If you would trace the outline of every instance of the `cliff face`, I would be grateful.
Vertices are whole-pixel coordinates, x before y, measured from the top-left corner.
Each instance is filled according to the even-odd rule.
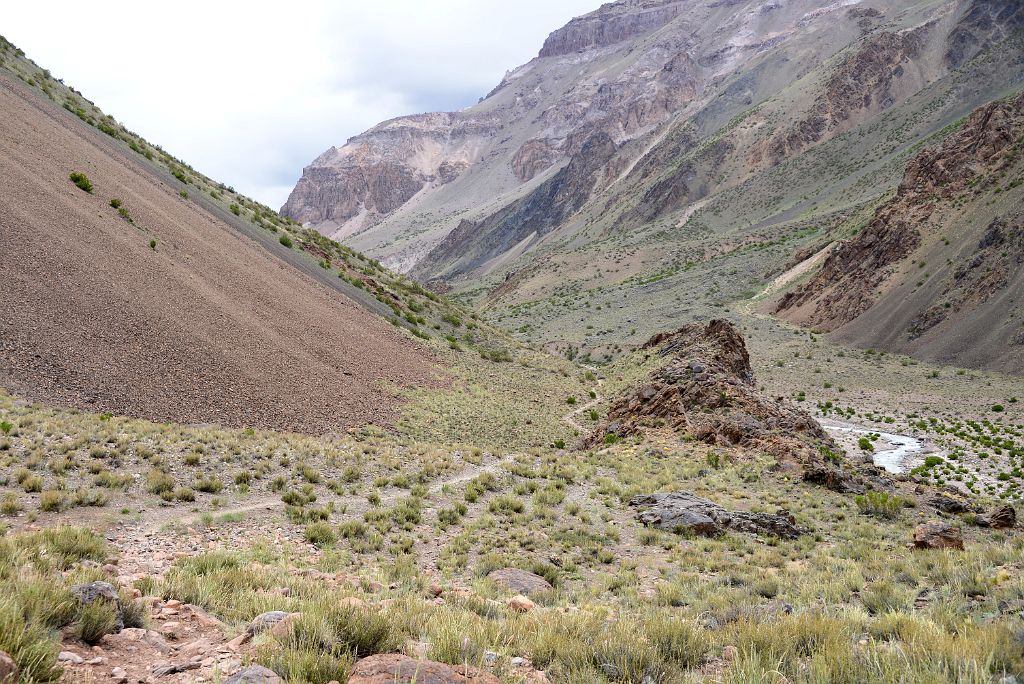
[[[1005,331],[1005,347],[996,357],[1001,366],[1018,371],[1024,368],[1021,335],[1005,328],[1008,311],[1005,307],[1020,289],[1024,252],[1023,212],[1020,189],[1024,169],[1019,158],[1024,140],[1024,94],[982,107],[970,114],[960,130],[935,147],[925,149],[910,161],[895,196],[879,208],[868,225],[854,239],[837,244],[818,272],[807,283],[782,297],[775,310],[794,321],[828,330],[872,327],[856,324],[865,314],[885,312],[887,326],[875,329],[875,340],[911,349],[941,334],[945,339],[941,349],[951,358],[983,344],[993,331]],[[983,332],[969,322],[985,327]]]
[[[555,57],[598,47],[607,47],[664,26],[682,13],[688,3],[669,0],[627,0],[626,2],[608,3],[593,13],[573,20],[566,26],[552,33],[545,42],[540,52],[539,57]]]
[[[342,148],[333,147],[308,166],[282,209],[282,213],[302,222],[316,225],[329,235],[343,237],[392,213],[426,187],[444,185],[456,179],[468,166],[472,148],[497,129],[497,122],[451,113],[436,113],[404,118],[386,122],[351,140]]]
[[[446,289],[470,291],[495,306],[554,296],[553,267],[571,264],[587,278],[563,271],[580,289],[623,287],[693,270],[694,283],[672,282],[690,297],[694,287],[722,300],[722,285],[697,275],[726,255],[756,255],[731,270],[763,274],[784,265],[808,233],[818,231],[815,253],[828,243],[824,235],[895,189],[914,146],[945,130],[972,109],[1020,88],[1024,80],[1021,3],[968,0],[905,3],[894,0],[622,0],[606,4],[551,34],[536,59],[511,71],[484,100],[462,112],[419,115],[386,122],[325,153],[308,167],[282,211],[377,258],[389,266]],[[578,316],[567,306],[542,335],[582,340]],[[848,318],[869,304],[845,298],[837,305],[836,319]],[[890,252],[915,249],[901,232]],[[736,280],[735,295],[764,285]],[[635,327],[625,313],[609,329]],[[672,327],[672,322],[650,320],[651,327]],[[880,285],[874,273],[866,285]]]

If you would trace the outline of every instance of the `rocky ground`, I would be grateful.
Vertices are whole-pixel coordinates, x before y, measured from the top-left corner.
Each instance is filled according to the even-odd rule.
[[[35,662],[24,641],[0,643],[35,680],[165,681],[452,682],[533,682],[960,681],[989,683],[1022,671],[1018,643],[1024,588],[1013,495],[951,489],[936,476],[943,466],[896,475],[872,467],[856,443],[839,440],[830,447],[858,488],[821,486],[756,441],[699,440],[662,405],[662,425],[640,420],[635,431],[576,450],[571,433],[606,435],[608,409],[675,364],[699,360],[705,371],[692,377],[701,386],[740,388],[753,403],[677,408],[729,417],[758,404],[791,413],[808,404],[761,394],[736,330],[719,323],[661,339],[672,352],[627,359],[613,368],[582,368],[571,394],[552,395],[541,403],[566,435],[541,446],[477,449],[370,430],[327,440],[286,434],[170,426],[44,409],[9,399],[0,407],[2,507],[9,529],[0,546],[1,617],[18,605],[31,622],[60,630]],[[116,588],[124,630],[105,624],[80,600],[49,598],[66,609],[36,613],[37,578],[55,592],[102,580]],[[906,423],[865,409],[842,420],[899,434]],[[924,416],[936,446],[950,434]],[[102,537],[84,537],[64,524],[97,528]],[[518,365],[521,382],[538,372]]]

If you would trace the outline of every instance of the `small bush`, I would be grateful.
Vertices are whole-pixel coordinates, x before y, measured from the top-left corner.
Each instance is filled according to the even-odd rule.
[[[322,522],[314,522],[306,526],[304,532],[304,536],[307,541],[319,547],[325,546],[334,543],[336,539],[335,533],[329,523],[320,521]]]
[[[110,602],[102,601],[95,601],[82,606],[76,631],[79,638],[84,642],[90,645],[95,645],[106,635],[112,633],[116,627],[118,616],[116,609]]]
[[[54,490],[49,490],[41,493],[39,506],[41,511],[48,512],[58,512],[64,509],[66,505],[66,500],[61,492]]]
[[[84,173],[77,172],[73,172],[69,175],[69,179],[80,189],[91,194],[93,189],[92,183]]]
[[[293,245],[292,240],[286,235],[282,235],[279,239],[279,243],[285,247],[290,249]]]
[[[865,514],[887,519],[892,519],[898,516],[900,509],[906,506],[906,502],[902,497],[896,496],[880,491],[870,491],[865,494],[856,496],[855,502],[859,510]]]

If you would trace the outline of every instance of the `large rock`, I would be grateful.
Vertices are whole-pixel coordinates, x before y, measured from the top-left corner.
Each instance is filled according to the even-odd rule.
[[[710,500],[685,492],[642,495],[631,498],[630,505],[638,509],[637,518],[643,524],[665,530],[690,533],[701,536],[716,536],[728,529],[741,532],[791,539],[798,537],[804,531],[796,525],[795,519],[788,511],[782,510],[775,514],[740,511],[730,511]]]
[[[223,684],[281,684],[282,680],[275,672],[265,667],[257,665],[250,665],[227,678]]]
[[[121,602],[119,593],[113,585],[104,581],[96,581],[88,583],[72,586],[70,592],[77,597],[81,604],[86,605],[96,602],[103,602],[111,604],[115,610],[117,620],[112,633],[119,633],[124,627],[123,619],[121,611]]]
[[[493,675],[465,665],[450,666],[442,663],[424,660],[416,660],[407,656],[398,654],[381,654],[362,659],[356,665],[347,684],[500,684],[499,680]]]
[[[1011,505],[1007,504],[982,515],[979,516],[977,520],[978,525],[989,528],[1000,529],[1012,528],[1016,526],[1016,509]]]
[[[489,572],[488,578],[518,594],[530,595],[552,590],[552,586],[546,579],[532,572],[516,568],[505,568]]]
[[[962,550],[964,546],[962,535],[959,529],[948,523],[937,521],[918,525],[913,531],[913,547],[920,549],[942,549],[949,548]]]
[[[655,370],[644,384],[611,405],[606,419],[590,437],[588,443],[593,446],[605,443],[609,434],[621,437],[640,433],[652,426],[667,427],[696,440],[721,447],[739,447],[771,455],[781,462],[793,462],[821,474],[808,477],[811,481],[835,488],[852,489],[857,488],[838,466],[826,461],[825,454],[840,454],[841,450],[810,415],[762,392],[757,386],[743,337],[733,324],[724,320],[714,320],[706,325],[690,324],[674,332],[655,335],[643,347],[670,360]]]
[[[0,651],[0,684],[11,684],[17,680],[18,673],[18,669],[16,664],[12,658],[6,652]]]
[[[290,617],[290,613],[286,611],[270,611],[259,615],[254,618],[247,627],[246,632],[249,636],[254,636],[266,630],[271,628]]]

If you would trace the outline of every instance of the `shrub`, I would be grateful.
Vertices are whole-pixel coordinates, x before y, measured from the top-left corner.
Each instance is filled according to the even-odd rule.
[[[292,240],[286,235],[282,235],[279,239],[279,243],[285,247],[290,249],[293,245]]]
[[[855,496],[855,502],[859,510],[865,514],[887,519],[896,518],[901,508],[907,504],[902,497],[896,496],[880,491],[870,491],[865,494]]]
[[[93,189],[92,183],[84,173],[77,172],[73,172],[69,175],[69,179],[80,189],[91,194]]]
[[[97,600],[83,606],[79,615],[79,620],[76,631],[79,638],[84,642],[90,645],[95,645],[106,635],[112,633],[116,627],[118,616],[117,610],[110,602]]]
[[[54,490],[48,490],[41,493],[39,506],[41,511],[48,512],[59,512],[65,507],[66,503],[64,496],[61,492]]]
[[[1006,409],[1005,408],[1002,404],[996,404],[991,407],[991,408],[993,412],[1002,412]]]
[[[218,478],[212,477],[206,477],[198,479],[195,485],[195,489],[202,492],[214,494],[218,493],[222,490],[224,485]]]
[[[146,482],[146,488],[148,492],[159,495],[172,492],[176,485],[174,478],[165,472],[154,468],[147,473]]]
[[[110,200],[109,204],[112,208],[117,209],[118,209],[122,206],[122,202],[120,199],[114,198]]]
[[[869,452],[874,452],[874,447],[870,439],[866,436],[861,436],[858,441],[858,445],[860,449]]]
[[[12,492],[7,492],[0,504],[0,514],[7,516],[13,516],[24,510],[18,500],[17,495]]]
[[[230,204],[229,209],[234,215],[239,216],[240,216],[241,212],[241,208],[236,204]]]
[[[329,523],[320,521],[311,523],[307,525],[304,531],[304,536],[306,540],[316,546],[320,547],[334,543],[336,539],[335,533]]]

